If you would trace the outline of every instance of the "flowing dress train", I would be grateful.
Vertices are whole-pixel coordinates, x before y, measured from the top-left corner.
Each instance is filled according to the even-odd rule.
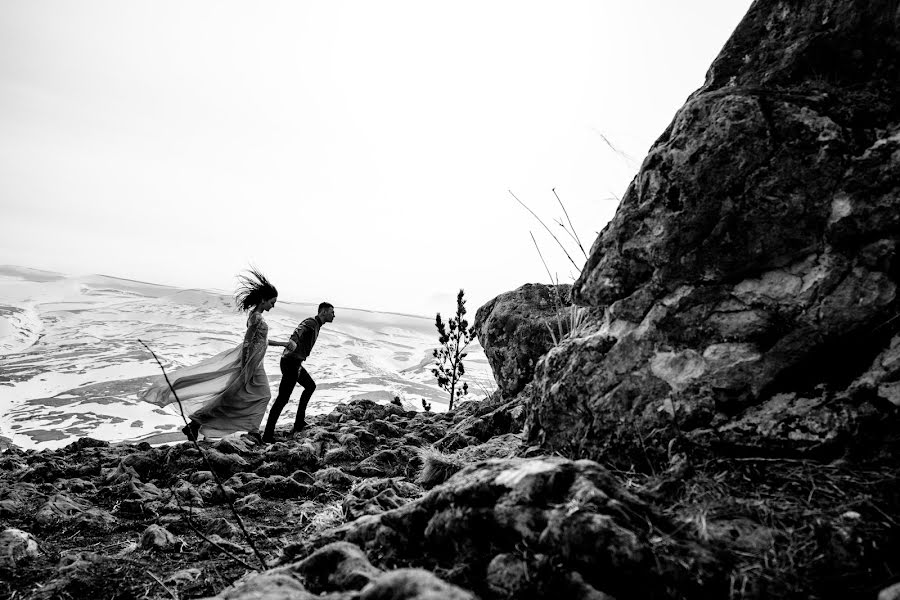
[[[200,432],[207,436],[217,437],[238,431],[258,431],[271,396],[269,381],[264,369],[263,360],[267,347],[268,326],[260,312],[252,312],[248,318],[246,335],[241,344],[192,366],[180,369],[168,376],[188,418],[201,423]],[[176,403],[176,399],[162,375],[153,378],[151,387],[140,394],[139,399],[158,406],[168,406]]]

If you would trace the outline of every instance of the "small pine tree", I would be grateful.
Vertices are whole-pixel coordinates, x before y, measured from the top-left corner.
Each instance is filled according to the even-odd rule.
[[[441,347],[433,351],[436,367],[431,371],[437,379],[439,387],[449,392],[450,398],[449,410],[453,410],[454,400],[468,393],[468,384],[464,383],[460,389],[458,385],[465,372],[462,360],[468,355],[465,351],[468,345],[475,337],[475,332],[469,328],[469,324],[465,317],[466,312],[464,296],[464,290],[460,289],[457,298],[457,308],[455,317],[449,319],[446,325],[442,320],[439,312],[436,316],[435,325],[439,334],[439,341]]]

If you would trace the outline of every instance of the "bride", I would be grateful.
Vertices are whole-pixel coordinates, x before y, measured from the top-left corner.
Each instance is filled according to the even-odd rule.
[[[262,363],[268,345],[286,346],[287,342],[267,341],[268,326],[262,314],[276,305],[278,291],[257,269],[250,269],[247,274],[238,275],[239,285],[235,295],[235,303],[239,311],[248,312],[247,328],[243,341],[235,347],[205,360],[196,365],[178,370],[170,375],[171,390],[163,375],[155,377],[150,388],[139,395],[139,399],[158,406],[165,406],[176,402],[173,388],[191,422],[181,430],[191,441],[196,440],[199,434],[217,437],[238,431],[247,431],[250,438],[262,445],[259,427],[271,396],[269,382]]]

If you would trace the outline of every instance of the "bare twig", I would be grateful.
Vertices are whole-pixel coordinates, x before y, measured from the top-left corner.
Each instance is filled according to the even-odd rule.
[[[604,134],[595,128],[594,130],[614,153],[618,155],[622,158],[628,163],[630,167],[635,167],[636,162],[631,156],[615,147]]]
[[[580,269],[576,262],[572,258],[562,243],[541,218],[535,213],[510,190],[508,190],[514,199],[536,218],[541,225],[547,230],[562,250],[563,252],[576,269]]]
[[[572,223],[568,213],[563,203],[556,192],[554,187],[552,191],[558,201],[569,224],[569,229],[567,229],[576,242],[583,254],[586,260],[588,258],[587,254],[582,244]],[[562,227],[566,230],[565,226]]]
[[[186,516],[188,524],[191,528],[199,537],[213,546],[218,550],[249,570],[255,570],[251,566],[231,552],[208,537],[196,526],[191,517],[190,510],[185,510],[180,501],[175,490],[170,487],[170,490],[179,508]]]
[[[262,566],[263,570],[267,570],[268,566],[264,558],[254,543],[251,537],[235,507],[231,496],[227,491],[222,482],[196,438],[198,436],[193,436],[192,442],[197,449],[223,495],[243,534],[254,553]],[[182,418],[187,426],[188,423],[184,411],[183,406],[169,379],[164,367],[155,353],[141,339],[137,340],[150,352],[163,372],[164,378],[178,405]]]
[[[147,574],[157,582],[174,600],[178,600],[178,595],[174,592],[168,587],[150,570],[146,570]]]

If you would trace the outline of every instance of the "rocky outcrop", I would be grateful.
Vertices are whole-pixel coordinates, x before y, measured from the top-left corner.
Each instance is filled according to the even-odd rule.
[[[362,518],[323,534],[323,539],[309,542],[312,547],[332,539],[352,542],[385,564],[410,564],[447,573],[447,579],[487,598],[641,598],[714,595],[723,588],[722,564],[710,547],[678,532],[680,528],[624,489],[605,469],[591,461],[571,461],[559,458],[493,460],[470,465],[423,497],[393,510]]]
[[[577,303],[605,310],[602,320],[550,351],[537,370],[535,399],[529,414],[529,436],[546,450],[647,468],[647,463],[666,459],[674,439],[679,446],[736,453],[824,456],[840,454],[886,418],[896,419],[900,371],[894,360],[900,312],[898,245],[900,237],[900,18],[895,1],[837,0],[805,3],[763,0],[755,2],[707,73],[706,83],[690,97],[651,149],[613,219],[601,233],[572,292]]]
[[[186,443],[157,447],[83,443],[81,447],[41,452],[6,451],[0,454],[0,595],[33,600],[61,597],[122,598],[329,598],[333,600],[461,598],[505,599],[708,598],[859,597],[889,584],[900,567],[896,499],[900,496],[893,459],[882,465],[849,465],[767,461],[761,471],[754,462],[712,459],[700,465],[681,458],[657,475],[609,470],[596,462],[541,455],[539,447],[523,447],[520,433],[504,433],[510,421],[495,416],[522,402],[496,396],[481,403],[462,402],[457,411],[442,414],[401,412],[359,399],[310,419],[311,426],[296,436],[279,435],[277,443],[261,447],[238,435],[199,446],[205,451],[240,459],[229,464],[242,466],[219,485],[215,482],[233,469],[210,469],[194,445]],[[463,445],[449,452],[437,450],[455,440]],[[407,440],[423,440],[412,457]],[[328,456],[342,456],[340,466],[326,464]]]
[[[558,340],[568,332],[568,320],[566,315],[572,303],[570,298],[571,286],[566,284],[560,285],[526,284],[516,290],[499,295],[478,309],[473,327],[492,369],[498,388],[504,397],[514,397],[532,380],[536,363],[554,344],[554,334]]]

